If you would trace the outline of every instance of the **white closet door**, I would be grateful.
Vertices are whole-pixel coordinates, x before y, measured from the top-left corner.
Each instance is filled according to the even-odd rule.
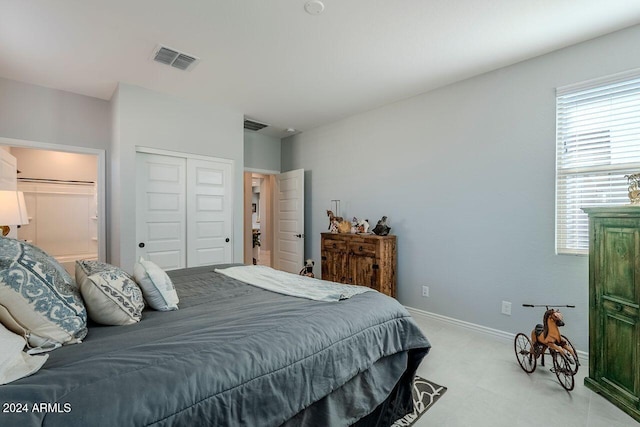
[[[187,159],[187,267],[233,262],[232,215],[233,210],[232,201],[232,164],[228,161],[213,161],[197,159]]]
[[[142,256],[166,270],[182,268],[186,266],[186,159],[176,157],[144,153],[137,153],[137,175],[136,179],[137,195],[136,215],[137,257]]]

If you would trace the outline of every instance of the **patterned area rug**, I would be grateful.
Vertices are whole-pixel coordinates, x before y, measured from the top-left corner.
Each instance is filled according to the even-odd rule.
[[[418,376],[414,378],[413,390],[414,412],[407,415],[393,423],[391,427],[407,427],[412,425],[446,392],[447,388],[436,384]]]

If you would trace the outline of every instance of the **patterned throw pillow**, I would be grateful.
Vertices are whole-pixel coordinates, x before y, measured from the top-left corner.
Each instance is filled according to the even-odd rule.
[[[154,263],[150,261],[145,260],[141,257],[134,267],[134,278],[140,287],[147,304],[152,308],[159,311],[170,311],[179,309],[177,305],[179,301],[175,288],[167,273]]]
[[[119,270],[119,268],[113,265],[98,261],[94,260],[77,260],[75,266],[75,280],[79,288],[82,284],[87,278],[89,276],[96,273],[112,269]]]
[[[64,268],[53,258],[40,249],[28,243],[4,237],[0,239],[0,304],[6,307],[12,317],[25,329],[29,331],[29,344],[34,347],[40,346],[43,342],[63,344],[79,343],[87,335],[87,313],[76,285],[68,274],[63,274]]]
[[[116,266],[96,261],[81,260],[76,262],[76,279],[80,287],[80,291],[84,299],[89,317],[95,322],[107,325],[126,325],[133,324],[141,320],[144,307],[144,301],[141,290],[132,278],[125,272]]]

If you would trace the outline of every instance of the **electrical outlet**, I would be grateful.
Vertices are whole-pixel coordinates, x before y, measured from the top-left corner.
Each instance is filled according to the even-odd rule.
[[[511,316],[511,302],[506,301],[502,301],[502,308],[501,313],[507,315]]]
[[[425,297],[429,297],[429,287],[427,286],[423,286],[422,289],[422,296]]]

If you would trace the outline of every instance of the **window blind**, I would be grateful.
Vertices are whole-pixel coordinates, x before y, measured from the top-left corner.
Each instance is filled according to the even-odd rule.
[[[628,204],[629,200],[626,175],[640,172],[640,70],[556,89],[556,118],[557,140],[556,163],[556,253],[588,254],[588,217],[580,208],[591,206]]]

